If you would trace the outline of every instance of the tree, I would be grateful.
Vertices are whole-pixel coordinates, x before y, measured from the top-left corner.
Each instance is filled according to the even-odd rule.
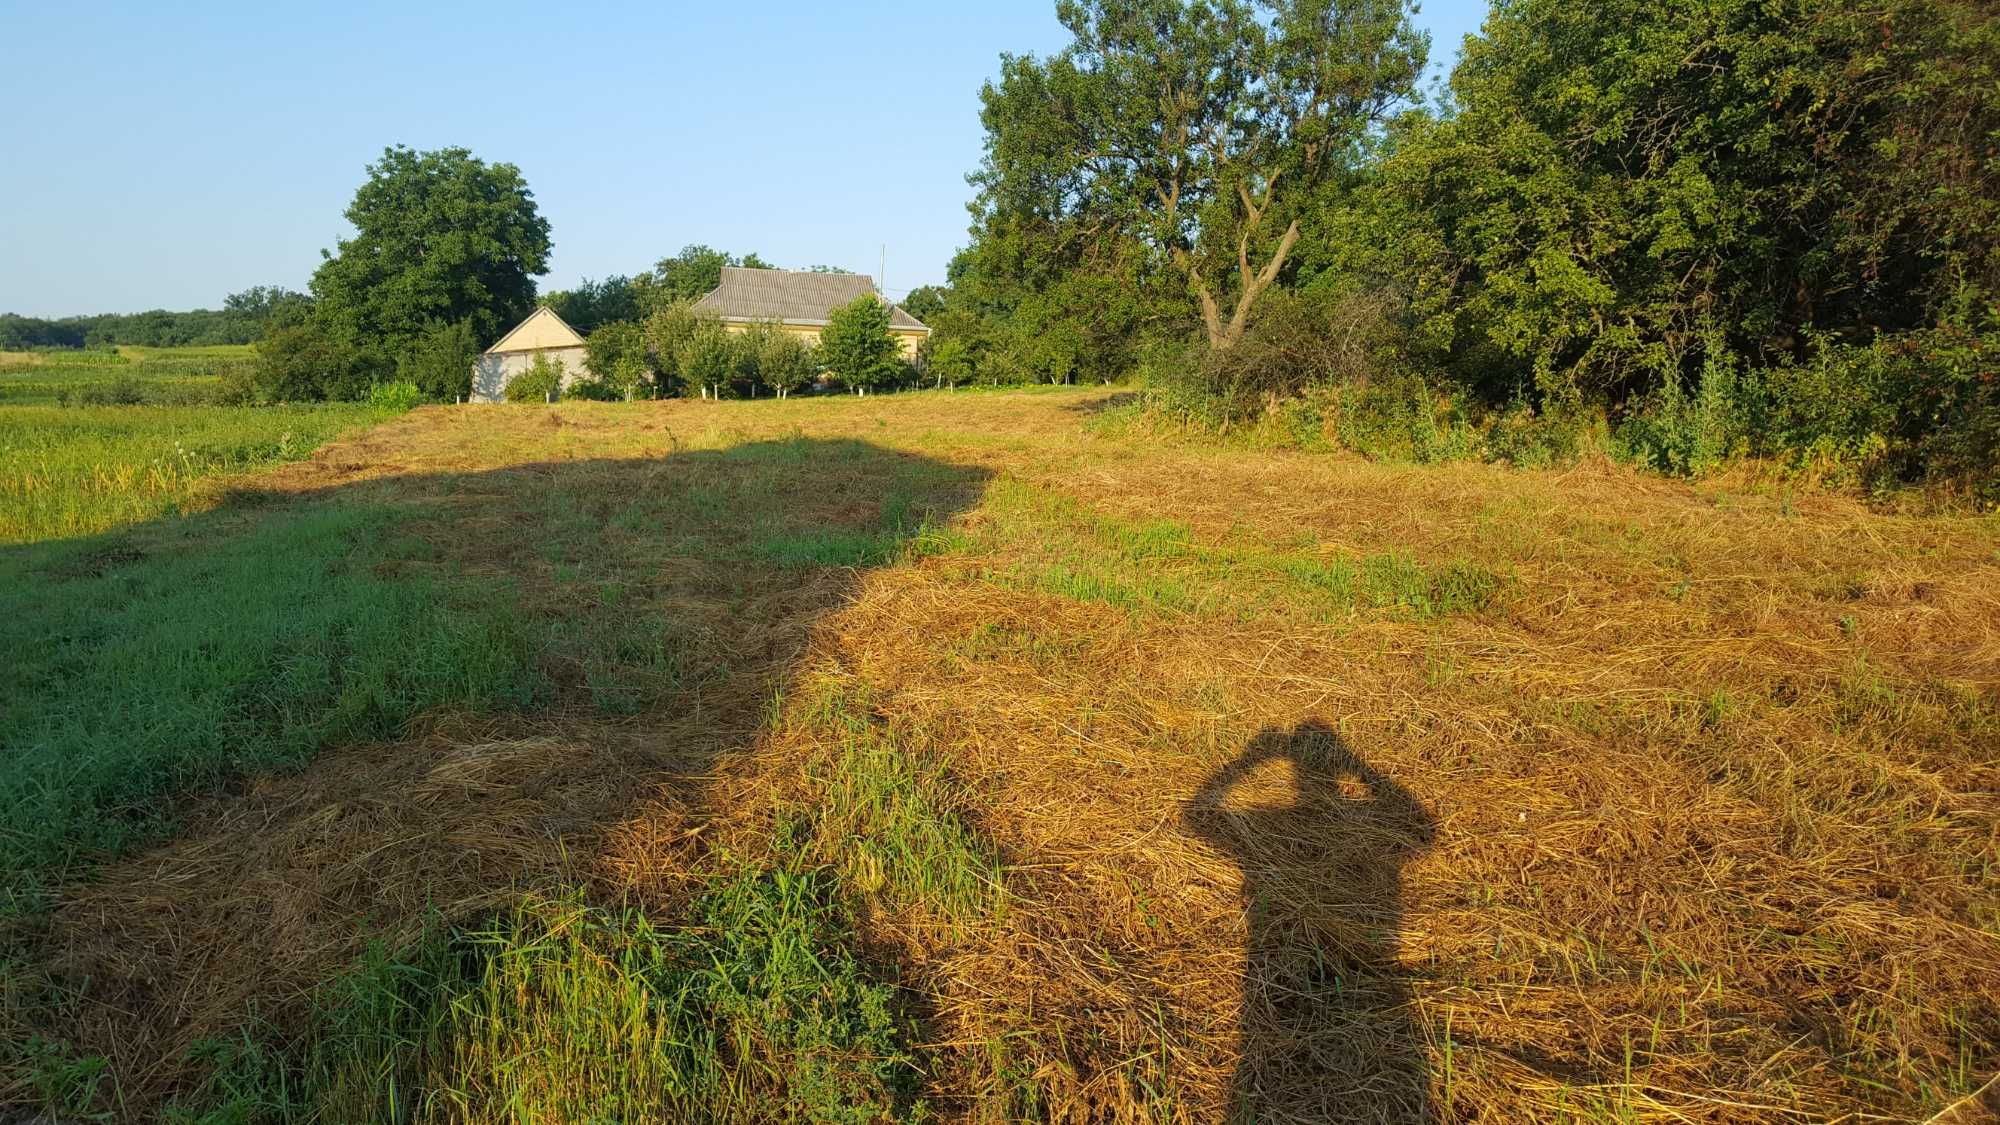
[[[976,374],[973,349],[969,341],[958,337],[947,337],[934,340],[929,344],[928,369],[940,385],[955,386],[972,381]]]
[[[399,354],[435,323],[469,322],[478,341],[489,343],[534,308],[535,276],[546,273],[550,244],[549,228],[517,166],[484,163],[462,147],[422,152],[399,146],[386,149],[345,213],[357,232],[328,253],[311,281],[318,316],[336,333]]]
[[[1178,273],[1195,299],[1211,347],[1226,348],[1242,337],[1258,297],[1279,281],[1301,233],[1300,215],[1317,193],[1349,171],[1365,140],[1395,106],[1412,98],[1427,55],[1428,38],[1410,25],[1407,0],[1060,0],[1057,13],[1074,42],[1053,60],[1003,55],[1001,80],[982,89],[987,158],[973,180],[980,188],[979,210],[988,217],[1015,217],[1073,231],[1109,231],[1139,242]]]
[[[599,326],[615,321],[638,321],[642,315],[639,291],[631,278],[619,274],[595,283],[586,277],[575,289],[550,292],[543,296],[540,303],[550,308],[576,331],[587,336]]]
[[[713,318],[702,317],[694,320],[689,330],[679,341],[674,350],[675,364],[681,379],[700,388],[704,396],[722,397],[736,372],[739,351],[727,330]]]
[[[945,286],[924,285],[911,290],[899,304],[909,314],[921,321],[928,321],[944,311],[951,291]]]
[[[772,324],[756,336],[758,374],[762,381],[774,389],[781,398],[809,382],[816,372],[818,364],[813,348],[802,337]]]
[[[820,359],[828,370],[851,387],[866,388],[888,385],[903,377],[907,370],[897,341],[890,331],[890,309],[884,302],[872,294],[865,294],[833,311],[820,337]]]
[[[257,286],[228,296],[224,299],[224,314],[241,324],[250,341],[262,336],[267,327],[297,324],[310,314],[312,302],[308,295],[277,286]]]
[[[665,304],[697,300],[719,286],[722,269],[727,266],[766,269],[774,267],[754,253],[738,257],[705,245],[691,244],[672,256],[659,260],[650,274],[634,279],[635,290],[642,308],[648,312]]]
[[[1452,76],[1457,113],[1442,120],[1414,119],[1398,130],[1379,185],[1366,193],[1350,238],[1385,281],[1409,292],[1427,343],[1462,372],[1517,386],[1525,370],[1542,399],[1624,398],[1740,363],[1758,367],[1809,361],[1815,343],[1865,345],[1883,334],[1919,330],[2000,297],[2000,167],[1991,144],[2000,127],[2000,18],[1953,0],[1890,0],[1862,6],[1822,0],[1776,6],[1755,0],[1613,0],[1588,4],[1518,0],[1498,7]]]
[[[480,350],[470,321],[463,320],[450,323],[435,322],[396,360],[397,377],[416,386],[427,399],[441,402],[454,401],[471,393],[471,372]]]
[[[659,391],[662,395],[683,392],[692,381],[681,367],[684,346],[689,339],[705,330],[706,325],[716,324],[714,318],[696,312],[688,300],[661,305],[648,316],[643,327],[646,344],[656,366]]]
[[[535,403],[546,402],[560,396],[565,369],[562,363],[539,351],[534,356],[529,368],[515,376],[507,382],[504,393],[509,403]]]
[[[586,366],[597,379],[618,392],[619,397],[631,397],[641,385],[652,382],[656,375],[643,328],[633,321],[617,320],[600,326],[586,338],[587,355]]]

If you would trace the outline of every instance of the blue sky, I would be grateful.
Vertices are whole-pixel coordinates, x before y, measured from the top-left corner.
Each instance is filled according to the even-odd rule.
[[[965,241],[967,174],[981,154],[976,93],[1002,51],[1051,53],[1065,41],[1050,0],[977,3],[543,5],[482,4],[56,4],[0,0],[0,39],[10,46],[0,85],[8,123],[0,131],[0,310],[36,315],[218,306],[224,294],[262,283],[302,289],[324,249],[349,232],[340,213],[384,145],[466,146],[484,159],[519,164],[553,228],[554,256],[544,290],[642,267],[690,242],[759,253],[781,266],[832,264],[874,274],[885,243],[889,291],[942,280],[948,257]],[[1485,0],[1430,0],[1418,18],[1434,34],[1433,64],[1442,70],[1485,14]]]

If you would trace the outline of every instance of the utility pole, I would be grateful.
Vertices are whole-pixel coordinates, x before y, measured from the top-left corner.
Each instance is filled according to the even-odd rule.
[[[886,299],[887,294],[886,281],[886,243],[881,246],[881,257],[878,269],[878,288]]]

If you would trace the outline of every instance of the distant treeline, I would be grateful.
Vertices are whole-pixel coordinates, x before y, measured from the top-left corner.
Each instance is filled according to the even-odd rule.
[[[256,343],[272,316],[294,307],[301,309],[310,301],[304,295],[276,286],[258,286],[226,297],[222,309],[169,310],[72,316],[53,319],[0,313],[0,350],[104,348],[119,345],[163,347]]]

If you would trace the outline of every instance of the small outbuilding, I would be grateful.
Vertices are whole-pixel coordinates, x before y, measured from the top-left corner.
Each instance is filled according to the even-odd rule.
[[[584,339],[551,309],[541,306],[477,358],[473,368],[471,401],[491,403],[506,401],[506,385],[515,377],[529,370],[538,354],[563,367],[558,394],[587,376],[585,364],[587,353]]]
[[[923,340],[932,329],[879,294],[872,280],[865,275],[735,267],[723,267],[718,287],[696,301],[695,310],[716,316],[727,330],[740,332],[760,323],[774,323],[814,344],[836,310],[862,296],[871,296],[890,308],[890,330],[906,359],[914,359]]]

